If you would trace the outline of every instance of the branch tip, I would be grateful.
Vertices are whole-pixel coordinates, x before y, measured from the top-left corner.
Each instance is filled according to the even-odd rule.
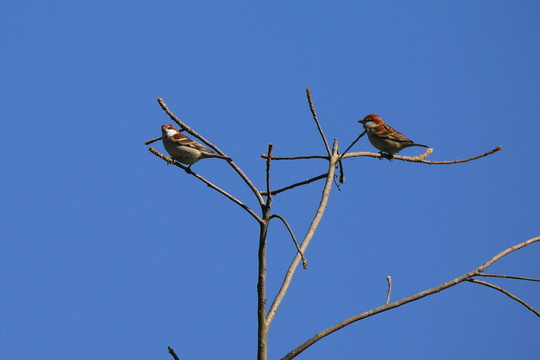
[[[274,144],[270,143],[268,145],[268,156],[266,162],[266,182],[267,192],[266,190],[267,201],[266,205],[268,209],[270,208],[272,199],[272,194],[270,190],[270,170],[272,157],[273,145]]]
[[[172,347],[168,346],[168,350],[171,355],[175,360],[179,360],[179,358],[174,351]]]
[[[150,140],[147,141],[143,144],[148,145],[154,142],[158,141],[162,139],[162,137],[160,137]]]
[[[321,136],[328,154],[329,156],[331,155],[331,151],[328,142],[319,122],[313,103],[309,87],[310,86],[306,87],[306,90],[308,101],[309,106],[314,120],[317,126],[319,132]]]
[[[386,304],[388,304],[390,300],[391,291],[392,285],[392,280],[391,276],[387,276],[388,289],[387,293]]]

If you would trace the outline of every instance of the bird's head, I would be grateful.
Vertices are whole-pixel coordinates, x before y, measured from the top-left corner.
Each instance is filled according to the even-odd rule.
[[[178,133],[178,131],[173,125],[169,124],[163,124],[161,128],[163,137],[164,136],[171,136],[177,133]]]
[[[364,119],[357,121],[362,124],[365,129],[372,129],[384,123],[380,116],[379,116],[375,114],[370,114],[366,116],[365,115]]]

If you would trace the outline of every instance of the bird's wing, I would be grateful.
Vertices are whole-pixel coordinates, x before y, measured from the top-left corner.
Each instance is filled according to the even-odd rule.
[[[385,123],[383,123],[374,128],[375,131],[374,131],[377,136],[383,138],[399,142],[406,143],[414,143],[402,134]]]
[[[213,154],[215,153],[203,145],[188,137],[179,132],[175,134],[174,134],[172,138],[175,143],[181,146],[184,146],[192,148],[205,153]]]

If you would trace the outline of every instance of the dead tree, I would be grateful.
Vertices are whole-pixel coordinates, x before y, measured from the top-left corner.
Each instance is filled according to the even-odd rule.
[[[356,157],[367,157],[380,158],[382,154],[369,152],[348,152],[352,147],[366,132],[361,133],[340,155],[338,141],[334,140],[331,148],[318,119],[308,86],[307,91],[308,103],[325,149],[326,155],[312,155],[292,157],[273,157],[273,146],[269,143],[268,154],[261,155],[266,161],[266,189],[261,192],[232,160],[227,162],[252,192],[260,207],[260,214],[253,210],[237,198],[188,168],[151,147],[148,150],[168,163],[174,164],[221,194],[242,208],[259,223],[258,277],[257,292],[258,306],[257,316],[258,329],[257,360],[267,360],[268,338],[269,328],[291,284],[295,271],[302,260],[304,270],[309,266],[304,254],[323,216],[334,184],[338,187],[336,169],[340,171],[339,182],[344,183],[342,159]],[[488,267],[508,254],[536,242],[540,241],[540,237],[535,237],[504,250],[476,268],[458,277],[435,287],[390,303],[391,287],[391,278],[388,276],[388,290],[385,304],[365,312],[350,317],[318,333],[285,355],[282,360],[292,359],[321,339],[355,322],[401,306],[447,289],[466,281],[495,289],[521,304],[540,318],[540,313],[524,301],[500,287],[478,279],[480,277],[495,277],[540,282],[540,279],[483,273]],[[308,229],[300,244],[284,216],[270,212],[274,196],[285,191],[323,179],[325,180],[319,205]],[[272,218],[281,221],[286,227],[296,247],[297,251],[287,271],[280,288],[268,309],[267,306],[266,283],[267,270],[266,261],[267,231]],[[272,190],[270,184],[272,161],[298,160],[299,159],[324,159],[328,161],[328,169],[325,173],[279,189]],[[479,155],[460,160],[442,161],[430,161],[425,159],[434,151],[430,147],[423,154],[413,157],[395,155],[394,160],[422,163],[432,165],[446,165],[472,161],[492,154],[502,149],[498,147]],[[162,108],[181,129],[199,140],[218,154],[227,156],[224,152],[184,123],[169,110],[162,99],[158,97],[158,102]],[[178,357],[172,348],[168,347],[169,352],[176,360]],[[144,143],[148,145],[162,138],[157,138]]]

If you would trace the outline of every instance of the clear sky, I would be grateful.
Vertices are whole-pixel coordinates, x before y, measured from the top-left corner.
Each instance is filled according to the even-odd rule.
[[[428,160],[454,160],[476,155],[502,144],[503,151],[467,164],[439,166],[362,158],[344,160],[346,180],[339,192],[334,186],[325,216],[306,254],[310,269],[297,271],[290,289],[270,329],[269,358],[278,359],[323,328],[385,303],[388,274],[393,278],[392,301],[441,284],[471,270],[508,247],[540,234],[540,163],[538,159],[540,124],[540,3],[536,1],[261,1],[19,1],[0,4],[0,104],[2,112],[0,283],[0,358],[5,359],[172,359],[166,349],[171,345],[182,359],[254,359],[256,354],[256,281],[258,226],[246,212],[190,176],[150,154],[143,142],[160,136],[160,125],[171,122],[155,100],[161,96],[176,115],[231,156],[257,186],[264,189],[265,163],[260,157],[271,141],[276,156],[325,154],[307,105],[304,87],[309,86],[326,136],[346,147],[362,129],[356,121],[374,112],[408,137],[435,148]],[[529,359],[539,352],[540,319],[522,306],[494,290],[468,283],[357,323],[318,342],[297,359]],[[298,238],[303,237],[319,201],[322,181],[275,196],[273,211],[287,217]],[[296,250],[282,225],[277,222],[270,227],[268,243],[268,294],[270,303]],[[258,210],[250,192],[223,160],[207,159],[192,168]],[[540,243],[515,252],[493,266],[489,272],[540,278]],[[273,163],[273,189],[323,173],[328,165],[322,160]],[[540,285],[530,282],[495,279],[496,283],[540,309]],[[352,151],[374,151],[365,137]],[[422,149],[410,147],[403,155],[415,155]]]

